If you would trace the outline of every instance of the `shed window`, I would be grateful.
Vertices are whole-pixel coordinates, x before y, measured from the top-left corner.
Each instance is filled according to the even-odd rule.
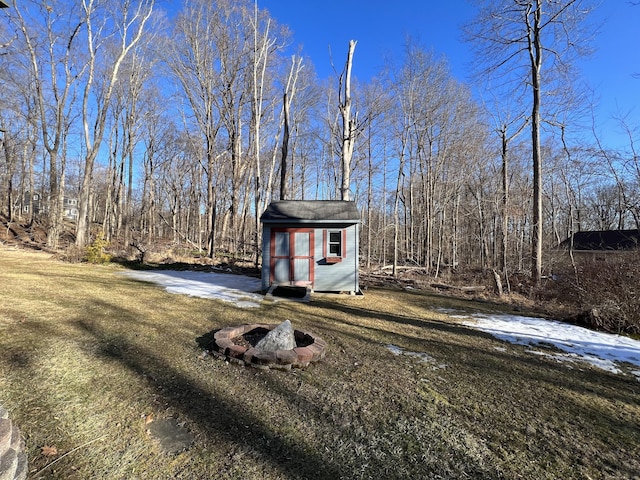
[[[329,256],[342,256],[342,233],[339,231],[329,232],[329,240],[328,244],[329,250]]]

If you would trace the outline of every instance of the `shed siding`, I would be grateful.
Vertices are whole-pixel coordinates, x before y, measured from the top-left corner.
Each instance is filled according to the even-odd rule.
[[[270,272],[271,254],[270,247],[271,229],[268,225],[263,225],[262,252],[262,267],[261,271],[262,289],[265,291],[269,289],[270,283]]]
[[[359,291],[358,268],[359,237],[357,224],[318,224],[314,225],[314,237],[313,254],[314,258],[313,273],[313,289],[317,291]],[[262,287],[264,291],[270,287],[271,267],[271,247],[270,242],[273,229],[286,228],[291,228],[293,225],[281,224],[273,224],[269,225],[263,224],[262,255]],[[342,262],[329,264],[325,262],[326,248],[326,237],[323,233],[327,230],[344,230]]]
[[[358,256],[358,234],[357,225],[323,225],[318,227],[318,231],[314,254],[316,263],[314,289],[318,291],[358,291],[358,267],[356,263]],[[326,245],[322,233],[325,230],[336,230],[339,229],[344,229],[346,238],[343,246],[342,261],[338,263],[328,264],[324,261],[325,259]]]

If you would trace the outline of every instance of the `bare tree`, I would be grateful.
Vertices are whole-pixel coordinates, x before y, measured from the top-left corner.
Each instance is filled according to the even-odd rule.
[[[204,145],[207,201],[206,199],[206,221],[207,253],[210,258],[214,257],[217,195],[215,182],[217,170],[219,171],[217,146],[218,136],[221,126],[221,120],[216,104],[216,97],[222,88],[221,81],[214,65],[219,57],[214,30],[221,28],[219,14],[211,2],[196,2],[186,7],[177,21],[175,37],[178,41],[170,43],[168,63],[179,84],[182,93],[188,106],[184,115],[194,123]]]
[[[357,120],[351,116],[352,99],[351,98],[351,78],[353,58],[354,53],[357,42],[350,39],[345,67],[339,77],[339,105],[342,121],[341,154],[341,186],[340,191],[342,200],[350,200],[351,166],[356,134],[356,128]]]
[[[362,88],[362,101],[360,105],[362,116],[362,125],[360,126],[362,142],[365,150],[364,155],[367,163],[366,174],[366,235],[363,247],[366,248],[366,267],[370,268],[373,253],[374,219],[375,212],[379,210],[380,205],[376,205],[376,191],[378,187],[379,174],[381,170],[385,155],[384,148],[387,138],[385,127],[386,115],[390,113],[392,105],[392,100],[379,78],[375,78]],[[379,198],[386,198],[383,191]]]
[[[514,120],[505,120],[499,123],[496,129],[501,141],[501,177],[502,199],[502,223],[500,232],[500,269],[509,289],[508,268],[508,245],[509,223],[509,212],[510,208],[509,195],[509,147],[511,143],[527,126],[528,120],[521,118],[517,118]]]
[[[164,183],[163,179],[158,177],[158,173],[163,167],[165,163],[169,163],[177,158],[179,146],[176,137],[177,126],[160,103],[160,96],[159,91],[157,96],[151,95],[147,104],[148,114],[143,126],[144,155],[143,159],[144,175],[140,221],[140,237],[134,240],[134,244],[143,253],[147,246],[160,237],[160,225],[158,185]],[[198,246],[203,245],[199,241]]]
[[[227,233],[226,246],[231,252],[235,252],[240,231],[239,216],[245,177],[253,162],[246,161],[245,146],[246,125],[250,123],[245,114],[251,98],[250,90],[252,69],[250,64],[252,46],[250,24],[248,17],[250,11],[244,3],[226,2],[218,2],[217,6],[222,21],[213,30],[213,37],[217,50],[217,60],[219,66],[216,70],[221,86],[220,91],[214,96],[227,146],[225,154],[228,160],[229,172],[229,204],[222,230]]]
[[[254,4],[254,12],[251,22],[253,37],[252,82],[251,123],[253,132],[252,141],[255,161],[254,184],[254,204],[255,264],[257,268],[259,262],[260,228],[259,213],[262,206],[261,197],[263,188],[261,175],[262,171],[261,158],[261,127],[263,114],[265,90],[265,76],[270,56],[276,47],[276,38],[271,35],[271,20],[267,16],[261,29],[257,0]],[[285,111],[285,130],[287,127],[288,113]],[[284,103],[287,108],[286,93]]]
[[[637,191],[640,184],[640,153],[637,147],[640,129],[632,128],[624,116],[617,117],[621,130],[627,135],[628,145],[624,150],[615,150],[607,149],[603,144],[599,136],[595,131],[596,126],[592,127],[596,141],[596,155],[607,168],[609,176],[614,180],[618,194],[620,209],[618,228],[622,229],[625,224],[625,220],[627,216],[631,217],[632,221],[636,228],[640,228],[640,196]]]
[[[531,270],[533,282],[538,283],[542,274],[542,238],[543,230],[542,189],[543,173],[540,141],[541,133],[542,98],[545,92],[549,93],[561,84],[555,83],[551,74],[567,71],[573,57],[585,53],[588,40],[584,30],[585,22],[591,9],[587,0],[503,0],[479,2],[480,10],[475,20],[466,27],[466,34],[475,47],[482,65],[487,68],[481,72],[485,75],[503,75],[515,90],[529,89],[530,94],[531,144],[533,168],[533,216],[531,246]],[[547,62],[546,55],[550,57]]]
[[[152,15],[154,0],[149,0],[103,3],[99,0],[82,0],[83,21],[86,26],[86,44],[88,59],[87,74],[84,85],[82,101],[82,120],[84,144],[86,151],[83,176],[79,202],[79,215],[76,228],[76,246],[83,247],[88,243],[90,221],[92,177],[95,162],[102,145],[109,111],[121,68],[125,60],[143,37],[148,22]],[[103,8],[109,8],[111,21],[107,22]],[[108,47],[106,42],[110,39],[115,39]]]
[[[139,45],[123,65],[122,77],[115,94],[114,109],[114,123],[111,128],[120,129],[122,138],[119,155],[119,183],[114,183],[111,187],[120,193],[120,207],[115,221],[116,231],[120,233],[124,245],[129,245],[133,218],[134,172],[134,152],[137,146],[141,141],[143,123],[149,112],[149,105],[153,105],[153,99],[149,98],[150,92],[145,86],[152,76],[152,68],[155,60],[153,52]]]
[[[15,14],[13,21],[19,33],[27,55],[26,67],[30,81],[34,87],[32,94],[37,111],[38,127],[43,145],[49,157],[49,220],[47,238],[47,246],[56,249],[61,228],[64,193],[65,158],[62,150],[71,121],[75,87],[86,66],[79,51],[79,34],[85,22],[82,17],[62,3],[54,2],[34,1],[28,3],[14,2],[12,10]]]
[[[398,260],[398,250],[404,250],[405,258],[415,265],[423,265],[429,272],[433,266],[438,276],[442,264],[453,265],[457,254],[456,237],[450,233],[458,218],[456,212],[460,193],[466,173],[465,165],[472,165],[471,159],[481,159],[480,151],[484,145],[479,109],[473,102],[467,89],[451,78],[445,61],[434,56],[409,38],[401,66],[388,65],[387,90],[394,93],[396,101],[396,113],[392,118],[396,141],[394,149],[401,167],[399,171],[394,208],[395,239],[394,256]],[[401,216],[404,232],[401,236]],[[399,243],[402,239],[404,248]]]
[[[285,200],[287,196],[288,168],[289,145],[291,130],[291,107],[296,95],[298,79],[304,66],[302,57],[295,55],[291,57],[291,64],[283,93],[282,108],[280,115],[276,137],[277,139],[282,130],[282,139],[280,151],[280,181],[279,200]],[[267,200],[272,189],[273,177],[276,165],[277,146],[277,142],[274,142],[271,165],[268,178],[267,187]]]

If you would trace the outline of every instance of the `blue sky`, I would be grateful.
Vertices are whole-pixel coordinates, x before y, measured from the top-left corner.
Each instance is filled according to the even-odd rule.
[[[397,58],[401,53],[406,35],[410,35],[438,54],[444,54],[450,62],[454,75],[463,81],[466,66],[470,59],[467,46],[461,41],[460,24],[472,18],[473,10],[465,0],[434,1],[426,0],[315,0],[258,0],[260,8],[267,9],[278,22],[289,26],[293,33],[293,46],[302,45],[304,51],[311,59],[319,76],[323,78],[332,74],[329,52],[330,47],[337,70],[341,70],[345,60],[349,41],[353,39],[358,41],[354,57],[354,75],[365,81],[373,76],[384,61],[385,56],[391,55]]]
[[[267,9],[278,22],[289,26],[292,31],[294,46],[302,45],[303,53],[310,58],[319,76],[324,79],[332,74],[329,49],[332,53],[336,69],[340,70],[344,63],[350,38],[358,41],[354,56],[353,75],[364,81],[374,75],[386,57],[400,58],[405,36],[410,35],[438,55],[442,54],[447,58],[453,75],[462,82],[468,80],[467,73],[471,58],[468,45],[462,42],[460,26],[474,17],[475,9],[465,0],[262,0],[258,0],[260,8]],[[596,50],[593,56],[581,62],[580,71],[595,93],[598,103],[596,114],[600,130],[609,146],[618,147],[628,143],[611,118],[615,115],[627,115],[630,126],[640,129],[640,78],[634,78],[632,74],[640,74],[640,6],[631,7],[628,0],[603,0],[593,15],[594,22],[602,25],[594,44]]]

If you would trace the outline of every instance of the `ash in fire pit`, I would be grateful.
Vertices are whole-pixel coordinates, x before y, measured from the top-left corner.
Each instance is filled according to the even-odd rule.
[[[210,349],[211,353],[219,357],[241,364],[265,369],[274,368],[287,370],[292,367],[303,368],[324,358],[326,343],[319,337],[306,331],[294,330],[291,326],[291,322],[287,320],[279,325],[257,324],[250,324],[224,328],[214,334],[214,340]],[[279,338],[275,343],[271,337],[282,337],[290,337],[281,343]],[[290,332],[293,336],[293,343],[288,343],[291,341]]]

